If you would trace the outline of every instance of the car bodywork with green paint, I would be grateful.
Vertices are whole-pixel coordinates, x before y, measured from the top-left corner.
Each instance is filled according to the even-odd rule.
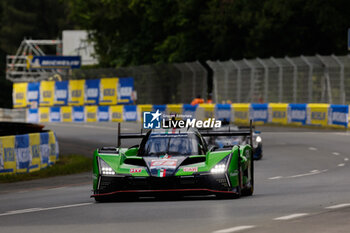
[[[194,128],[183,128],[179,129],[154,129],[146,133],[134,134],[120,134],[119,139],[138,138],[142,139],[140,144],[129,148],[115,147],[105,147],[95,150],[93,158],[93,197],[98,201],[108,200],[112,197],[116,197],[124,195],[151,196],[176,194],[183,195],[213,194],[221,198],[236,198],[242,195],[252,195],[254,188],[254,164],[252,156],[252,148],[250,144],[236,145],[230,148],[224,148],[208,147],[203,136],[224,136],[251,135],[251,130],[230,132],[223,131],[207,132],[200,132]]]

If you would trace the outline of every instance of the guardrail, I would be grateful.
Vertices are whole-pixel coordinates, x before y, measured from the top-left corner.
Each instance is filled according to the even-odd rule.
[[[55,135],[53,131],[49,131],[45,132],[33,133],[26,134],[6,136],[0,136],[0,174],[23,173],[37,171],[50,165],[54,164],[57,160],[59,155],[58,150],[58,144]]]
[[[151,105],[143,105],[89,106],[73,106],[51,107],[43,107],[36,109],[27,109],[27,122],[103,122],[142,121],[143,112],[158,110],[164,114],[180,114],[188,116],[190,118],[205,119],[211,117],[221,120],[225,120],[240,125],[248,124],[251,118],[257,124],[272,123],[284,125],[288,124],[301,125],[329,126],[342,127],[347,128],[349,121],[349,105],[313,104],[300,104],[274,103],[262,104],[237,103],[233,104],[202,104],[195,106],[187,104]]]

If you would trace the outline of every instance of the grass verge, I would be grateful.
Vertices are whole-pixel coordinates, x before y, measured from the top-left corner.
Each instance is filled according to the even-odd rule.
[[[0,175],[0,183],[7,183],[37,179],[50,177],[64,175],[74,174],[83,172],[87,172],[92,170],[92,159],[81,155],[68,155],[66,156],[61,156],[57,162],[53,165],[44,169],[37,171],[29,173],[12,174],[8,174]]]

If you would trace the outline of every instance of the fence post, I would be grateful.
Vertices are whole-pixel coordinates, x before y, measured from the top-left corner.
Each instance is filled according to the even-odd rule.
[[[217,86],[218,88],[217,73],[216,64],[213,64],[215,63],[209,60],[206,61],[206,62],[208,65],[213,71],[213,83],[214,87],[213,90],[214,94],[213,97],[213,101],[214,103],[218,103],[218,91]]]
[[[237,98],[237,102],[241,102],[241,68],[236,62],[231,59],[230,58],[230,62],[234,65],[237,70],[238,74],[237,81],[236,92]]]
[[[192,91],[192,98],[195,98],[196,96],[195,92],[195,88],[196,80],[195,82],[196,77],[196,73],[192,66],[188,63],[186,61],[185,65],[191,70],[192,74],[192,86],[193,84]]]
[[[264,80],[264,102],[268,102],[268,82],[269,72],[269,68],[263,60],[259,58],[257,58],[257,60],[264,68],[264,77],[265,75]]]
[[[297,66],[292,59],[290,59],[287,55],[285,58],[293,67],[293,102],[296,103],[297,103],[297,86],[298,72],[298,68]]]
[[[283,69],[282,64],[273,57],[271,57],[271,59],[279,68],[279,77],[278,90],[279,88],[278,93],[279,93],[278,98],[280,103],[282,102],[283,90],[282,86],[283,84]]]
[[[253,102],[253,98],[254,84],[254,79],[255,67],[251,64],[250,63],[247,59],[243,59],[243,62],[251,69],[250,76],[250,92],[248,97],[247,102],[249,102],[249,98],[250,98],[250,102]]]
[[[334,55],[331,55],[338,64],[340,67],[340,90],[341,100],[341,104],[345,105],[346,95],[345,91],[344,76],[344,63],[342,63],[338,57],[333,54]]]
[[[302,55],[301,58],[309,67],[309,75],[308,79],[309,77],[308,84],[308,103],[311,103],[312,101],[312,80],[313,70],[313,66],[308,60],[305,56]]]

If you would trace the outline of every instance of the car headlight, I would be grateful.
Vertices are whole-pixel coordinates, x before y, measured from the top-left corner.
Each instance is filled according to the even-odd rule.
[[[113,169],[104,161],[101,159],[99,159],[100,165],[100,170],[103,176],[104,175],[115,175],[115,173]]]
[[[224,173],[226,170],[226,165],[224,164],[218,164],[216,165],[215,166],[215,167],[211,169],[211,173],[217,174],[222,173]]]
[[[256,137],[256,142],[259,143],[262,141],[262,138],[259,136]]]

